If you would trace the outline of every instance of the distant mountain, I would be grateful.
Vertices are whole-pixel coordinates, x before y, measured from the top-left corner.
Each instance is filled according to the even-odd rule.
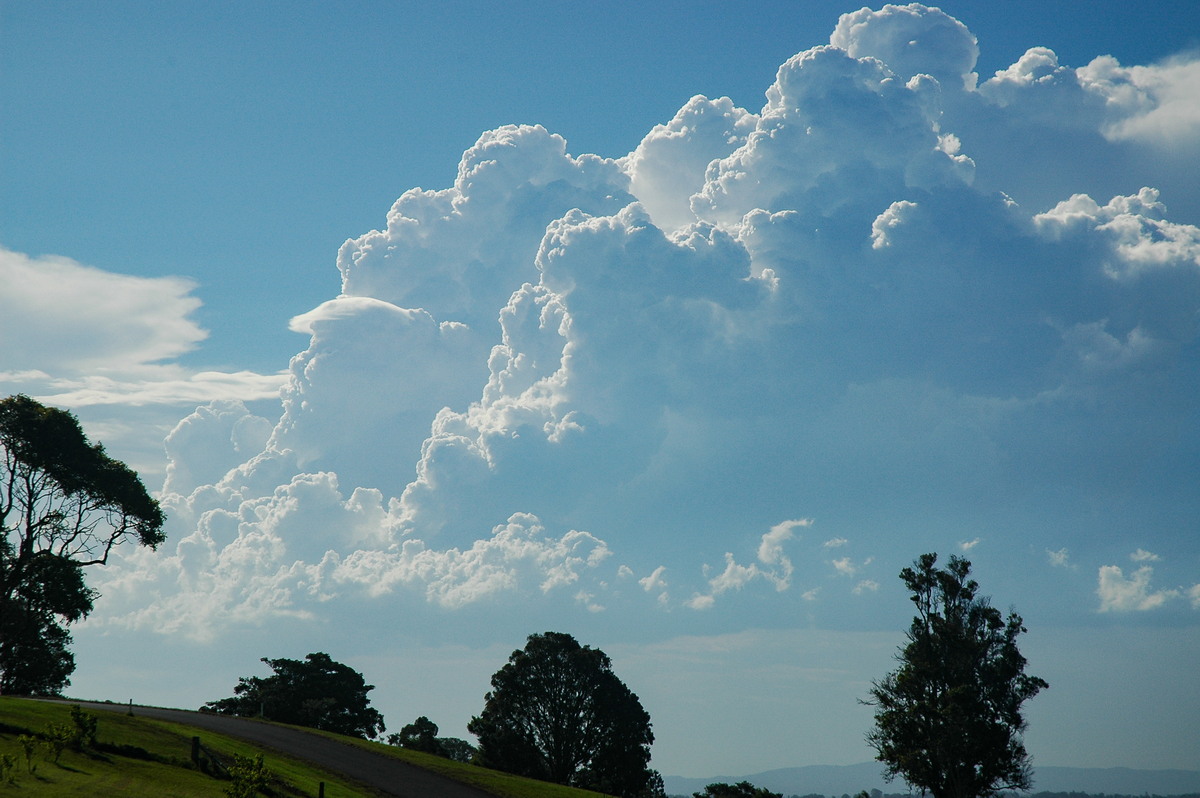
[[[787,796],[816,794],[839,797],[845,794],[854,795],[861,791],[877,789],[887,793],[905,792],[905,786],[901,780],[888,785],[881,776],[881,766],[877,761],[843,766],[812,766],[778,769],[742,776],[716,776],[708,778],[663,777],[667,794],[690,796],[712,782],[733,783],[747,781]],[[1200,770],[1141,770],[1125,768],[1036,767],[1033,792],[1079,792],[1095,794],[1142,795],[1157,795],[1164,796],[1200,793]]]

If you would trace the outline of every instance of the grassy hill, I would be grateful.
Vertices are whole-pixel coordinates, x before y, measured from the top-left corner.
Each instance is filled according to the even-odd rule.
[[[70,706],[0,696],[0,795],[42,797],[119,795],[134,798],[224,798],[232,782],[221,771],[238,757],[252,758],[260,754],[272,777],[267,794],[285,798],[316,797],[319,783],[325,782],[325,798],[369,798],[376,793],[307,763],[225,736],[179,724],[108,711],[91,713],[97,720],[96,743],[79,751],[64,747],[56,762],[43,741],[52,725],[74,727]],[[353,743],[489,791],[500,798],[597,798],[598,794],[535,781],[377,743],[351,739]],[[202,740],[201,768],[194,765],[191,758],[193,735]],[[32,759],[26,759],[26,745],[32,748]],[[346,743],[347,738],[330,735]]]

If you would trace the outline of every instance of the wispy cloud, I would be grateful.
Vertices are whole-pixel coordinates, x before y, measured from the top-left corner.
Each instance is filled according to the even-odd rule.
[[[1065,547],[1057,550],[1046,549],[1045,551],[1049,564],[1056,567],[1062,567],[1066,568],[1071,567],[1069,560],[1069,550]]]

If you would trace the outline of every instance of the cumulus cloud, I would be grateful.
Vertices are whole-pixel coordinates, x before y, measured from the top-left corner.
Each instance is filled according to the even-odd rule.
[[[976,537],[968,541],[961,541],[959,544],[959,548],[964,552],[969,552],[981,543],[983,539]]]
[[[1150,566],[1141,566],[1126,578],[1120,566],[1110,565],[1099,568],[1097,594],[1100,599],[1100,612],[1111,612],[1147,611],[1161,607],[1169,600],[1180,597],[1179,590],[1152,590],[1150,584],[1154,569]]]
[[[1200,133],[1200,108],[1195,100],[1200,87],[1200,60],[1193,56],[1177,56],[1155,65],[1124,67],[1113,56],[1100,56],[1077,71],[1079,82],[1085,89],[1104,99],[1106,112],[1105,135],[1114,140],[1138,140],[1161,146],[1168,146],[1195,140]]]
[[[181,420],[167,439],[171,549],[129,557],[103,588],[113,615],[166,630],[261,622],[274,616],[305,617],[340,599],[401,603],[470,612],[501,596],[610,613],[637,603],[710,608],[722,596],[756,585],[787,593],[801,568],[826,562],[862,596],[879,590],[860,559],[833,556],[846,538],[826,539],[809,564],[792,553],[804,526],[797,503],[845,516],[881,507],[872,524],[917,517],[951,495],[976,508],[1011,506],[1012,495],[1103,496],[1135,460],[1157,474],[1186,472],[1144,440],[1196,442],[1194,398],[1200,293],[1200,228],[1171,216],[1152,175],[1097,200],[1074,185],[1078,174],[1041,167],[1135,149],[1150,138],[1132,120],[1166,131],[1188,119],[1187,71],[1138,73],[1095,62],[1080,72],[1039,47],[976,87],[977,42],[966,26],[940,11],[913,4],[844,15],[827,44],[804,50],[781,65],[759,111],[746,111],[725,98],[694,97],[623,158],[570,154],[563,138],[536,125],[486,131],[464,154],[452,187],[403,192],[379,228],[346,242],[337,255],[342,293],[291,321],[310,340],[283,374],[279,411],[268,418],[230,391]],[[1151,588],[1148,564],[1126,576],[1117,565],[1101,568],[1099,593],[1104,610],[1151,609],[1176,594]],[[1032,130],[1045,145],[1032,156],[1015,154],[1010,143]],[[165,291],[183,318],[188,287],[171,282]],[[182,324],[162,352],[195,344]],[[971,511],[981,531],[1007,522]],[[1066,546],[1047,555],[1052,565],[1067,565]],[[11,367],[27,375],[42,366],[30,360]],[[742,555],[730,539],[758,541]],[[658,554],[667,539],[687,544]]]

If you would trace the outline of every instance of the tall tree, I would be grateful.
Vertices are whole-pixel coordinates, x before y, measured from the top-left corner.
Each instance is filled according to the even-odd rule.
[[[601,651],[578,643],[570,634],[548,632],[529,636],[525,649],[512,652],[508,662],[491,679],[492,690],[486,695],[484,711],[468,723],[468,729],[479,738],[480,764],[521,775],[621,796],[641,796],[657,782],[648,766],[653,738],[649,716],[634,693],[612,673],[610,658]]]
[[[899,574],[918,609],[898,656],[899,668],[873,684],[867,704],[876,707],[874,728],[866,735],[890,779],[898,775],[911,785],[940,798],[985,798],[1006,790],[1028,790],[1032,783],[1032,767],[1021,736],[1026,726],[1021,705],[1049,685],[1044,680],[1024,674],[1026,663],[1017,646],[1017,636],[1027,631],[1020,616],[1011,611],[1005,620],[986,597],[977,596],[978,583],[969,578],[971,562],[952,556],[946,569],[936,568],[937,554],[925,554]]]
[[[163,541],[163,512],[132,469],[107,455],[102,445],[90,443],[75,417],[69,412],[45,406],[21,394],[0,400],[0,693],[59,693],[75,668],[67,626],[90,613],[96,593],[85,586],[83,567],[105,564],[113,548],[127,539],[154,548]]]
[[[384,719],[378,711],[371,707],[367,693],[376,688],[365,683],[363,675],[346,665],[332,660],[325,652],[308,653],[303,661],[288,659],[262,659],[275,673],[269,677],[241,677],[234,689],[235,696],[206,703],[201,711],[249,717],[260,716],[271,720],[365,738],[376,737],[384,731]]]

